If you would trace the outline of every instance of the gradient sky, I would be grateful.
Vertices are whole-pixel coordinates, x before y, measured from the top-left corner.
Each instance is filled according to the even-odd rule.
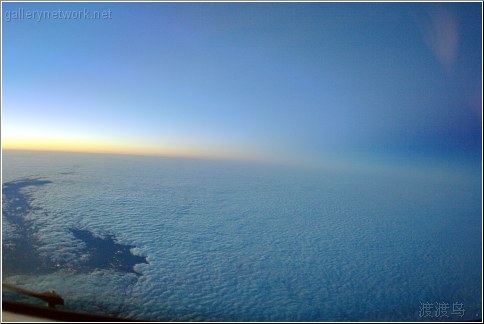
[[[4,148],[43,149],[160,154],[318,162],[335,157],[366,155],[412,156],[480,156],[482,124],[482,66],[481,3],[2,3],[3,78],[2,139]],[[111,19],[98,20],[76,19],[11,19],[20,10],[111,10]]]

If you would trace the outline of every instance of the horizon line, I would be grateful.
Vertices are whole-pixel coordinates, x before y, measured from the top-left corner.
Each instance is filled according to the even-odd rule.
[[[2,161],[3,159],[3,153],[7,151],[10,152],[53,153],[72,154],[104,155],[107,156],[119,156],[132,157],[149,158],[172,159],[177,159],[197,161],[229,162],[238,163],[245,163],[249,164],[271,166],[275,167],[279,166],[294,167],[294,163],[265,159],[261,158],[259,159],[246,157],[248,158],[231,156],[199,155],[159,153],[133,152],[116,152],[84,150],[52,149],[46,149],[42,148],[38,149],[28,148],[7,148],[1,147],[2,155]],[[3,163],[2,165],[2,172],[3,170]]]

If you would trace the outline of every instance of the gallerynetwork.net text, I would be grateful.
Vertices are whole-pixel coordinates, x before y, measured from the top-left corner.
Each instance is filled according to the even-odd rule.
[[[90,10],[85,8],[81,10],[60,10],[62,9],[54,10],[26,10],[22,8],[14,10],[6,10],[4,13],[4,22],[9,22],[15,20],[34,20],[38,22],[45,20],[65,20],[69,19],[80,20],[107,20],[112,19],[112,13],[111,9],[103,10]]]

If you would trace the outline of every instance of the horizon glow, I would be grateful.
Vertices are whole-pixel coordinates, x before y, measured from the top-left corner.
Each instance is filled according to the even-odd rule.
[[[482,130],[482,18],[479,3],[2,3],[3,81],[2,149],[44,150],[260,160],[318,165],[337,160],[356,161],[361,157],[388,156],[416,159],[422,156],[460,158],[481,156]],[[18,14],[20,9],[33,12],[110,11],[110,19],[28,19]]]

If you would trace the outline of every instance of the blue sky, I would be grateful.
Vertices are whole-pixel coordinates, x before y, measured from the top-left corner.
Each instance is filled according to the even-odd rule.
[[[90,150],[99,142],[96,151],[116,147],[115,151],[321,163],[330,158],[354,158],[360,156],[480,156],[482,124],[482,66],[481,3],[2,3],[3,76],[2,139],[5,148],[57,148]],[[112,19],[13,19],[18,9],[35,11],[109,10]]]

